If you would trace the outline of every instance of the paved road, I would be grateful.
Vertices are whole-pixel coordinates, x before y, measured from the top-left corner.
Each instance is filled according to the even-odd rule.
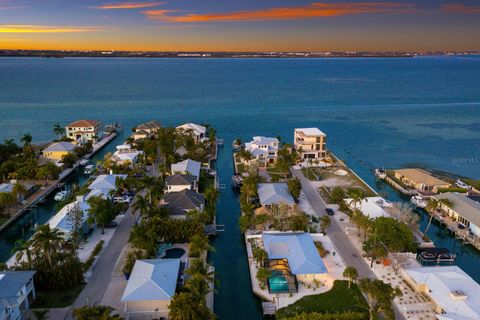
[[[359,252],[355,246],[351,243],[351,239],[347,236],[345,232],[339,225],[335,219],[331,219],[331,225],[328,230],[328,234],[338,252],[342,258],[346,266],[352,266],[356,268],[360,278],[367,278],[376,279],[376,276],[362,257],[362,252]],[[325,215],[326,204],[307,178],[306,179],[301,170],[292,168],[290,170],[293,176],[299,179],[301,183],[303,192],[312,207],[318,215]],[[406,319],[397,308],[394,303],[395,319]]]
[[[90,305],[99,304],[110,282],[112,273],[116,262],[122,251],[128,242],[130,231],[136,219],[129,209],[118,226],[112,238],[103,252],[97,259],[98,260],[92,271],[92,275],[84,288],[73,304],[73,308],[83,307],[89,303]]]
[[[354,245],[349,242],[351,241],[338,224],[335,219],[331,219],[331,225],[328,231],[328,235],[331,239],[338,252],[347,266],[353,266],[357,269],[360,278],[374,278],[376,277],[362,257],[362,253],[358,251]],[[312,207],[318,215],[325,215],[326,204],[307,178],[303,174],[300,169],[295,169],[291,168],[292,175],[300,180],[304,194]]]

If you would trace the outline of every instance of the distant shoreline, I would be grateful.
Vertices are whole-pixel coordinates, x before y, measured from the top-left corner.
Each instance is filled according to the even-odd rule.
[[[368,58],[410,58],[420,56],[461,56],[478,55],[480,52],[464,52],[460,53],[438,52],[421,53],[401,52],[141,52],[119,51],[55,51],[45,50],[41,51],[31,50],[0,50],[0,57],[23,57],[54,58],[83,58],[87,57],[92,58],[196,58],[200,59],[217,58],[241,58],[246,59],[267,58],[271,59],[286,58],[302,59],[307,58]]]

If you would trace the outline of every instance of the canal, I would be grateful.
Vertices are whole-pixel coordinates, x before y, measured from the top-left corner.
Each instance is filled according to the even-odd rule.
[[[20,239],[29,239],[34,233],[36,224],[40,225],[45,223],[61,208],[57,208],[57,202],[53,199],[55,195],[55,190],[47,197],[45,202],[32,209],[31,211],[27,212],[8,227],[0,233],[0,262],[4,262],[8,260],[12,254],[12,250],[15,246],[15,242]],[[124,133],[120,132],[116,138],[111,141],[103,148],[94,155],[90,161],[91,164],[95,164],[97,160],[102,160],[105,154],[114,151],[116,145],[124,141]],[[81,167],[73,172],[63,181],[69,188],[75,184],[79,186],[83,185],[88,179],[89,176],[83,173],[83,168]]]

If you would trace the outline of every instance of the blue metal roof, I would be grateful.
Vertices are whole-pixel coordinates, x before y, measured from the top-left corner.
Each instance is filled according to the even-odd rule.
[[[293,274],[323,274],[328,272],[320,256],[312,238],[309,233],[268,233],[264,232],[262,235],[263,243],[269,259],[287,259],[291,270]]]

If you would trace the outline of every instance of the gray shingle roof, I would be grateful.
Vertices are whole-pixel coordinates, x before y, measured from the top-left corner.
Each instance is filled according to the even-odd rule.
[[[0,274],[0,298],[16,297],[18,293],[28,282],[32,278],[36,271],[13,271],[5,272],[1,271]]]
[[[163,199],[163,203],[162,207],[168,208],[171,215],[185,215],[185,211],[200,209],[204,206],[205,202],[205,198],[200,194],[194,191],[187,189],[177,192],[172,192],[164,195]]]
[[[168,185],[191,185],[196,179],[194,176],[186,174],[175,174],[170,176],[169,176],[165,179],[165,183]]]

